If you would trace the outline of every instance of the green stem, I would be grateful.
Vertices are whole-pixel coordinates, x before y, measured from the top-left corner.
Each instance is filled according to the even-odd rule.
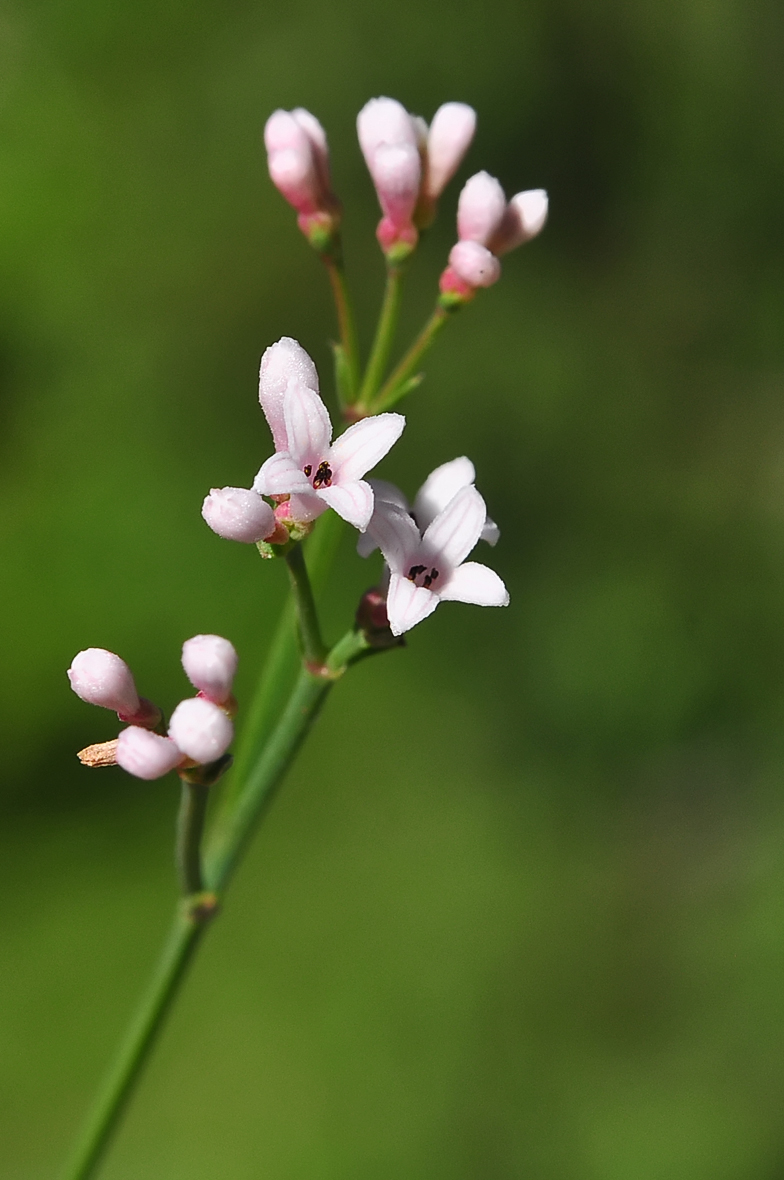
[[[93,1174],[125,1107],[180,985],[206,926],[210,909],[184,906],[177,911],[170,935],[146,992],[122,1042],[114,1063],[105,1080],[71,1157],[62,1175],[62,1180],[86,1180]]]
[[[178,818],[176,846],[176,859],[182,892],[185,897],[200,893],[203,889],[201,865],[201,841],[205,821],[210,788],[202,783],[194,782],[182,777],[181,805]]]
[[[86,1180],[92,1176],[134,1088],[204,930],[218,903],[215,895],[200,890],[184,899],[152,980],[92,1110],[61,1180]],[[253,830],[317,716],[333,684],[350,665],[368,652],[368,642],[361,633],[352,630],[326,655],[321,676],[303,667],[275,728],[253,766],[234,807],[211,837],[204,875],[210,887],[216,890],[225,886]],[[187,848],[188,882],[193,884],[192,837],[203,822],[202,799],[195,794],[182,806],[180,826],[181,848]]]
[[[322,665],[327,651],[321,636],[316,605],[302,550],[302,545],[297,543],[287,552],[285,558],[289,573],[297,617],[298,627],[303,657],[307,665],[314,669]]]
[[[336,307],[341,345],[347,371],[347,382],[346,399],[349,403],[354,401],[360,380],[360,364],[358,340],[353,310],[342,257],[342,252],[339,248],[334,255],[330,254],[324,258],[328,272]],[[340,388],[337,395],[341,396]]]
[[[278,716],[281,700],[294,682],[300,662],[299,646],[296,633],[294,604],[289,598],[281,614],[257,688],[244,715],[244,721],[232,772],[217,801],[216,823],[220,824],[233,807],[237,797]],[[312,585],[317,592],[323,585],[336,554],[344,526],[342,520],[332,511],[319,518],[314,532],[304,545]]]
[[[404,266],[400,264],[388,263],[385,291],[375,337],[361,389],[354,409],[366,412],[376,392],[381,385],[393,343],[401,301]]]
[[[445,308],[439,303],[417,338],[372,401],[369,408],[372,413],[378,413],[388,408],[398,400],[401,388],[413,374],[421,359],[453,312],[454,308]]]

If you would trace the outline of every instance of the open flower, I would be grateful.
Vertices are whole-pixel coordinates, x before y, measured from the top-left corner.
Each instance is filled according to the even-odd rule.
[[[405,424],[404,416],[394,413],[386,413],[366,418],[352,426],[332,442],[332,426],[326,407],[317,393],[299,380],[292,380],[287,385],[283,399],[283,414],[288,450],[279,450],[262,465],[253,486],[261,496],[290,496],[288,503],[280,505],[277,514],[299,522],[310,522],[330,507],[361,531],[365,531],[372,514],[374,501],[372,488],[362,477],[384,457],[402,432]]]
[[[375,512],[383,511],[386,504],[396,505],[412,515],[420,531],[424,531],[440,512],[444,510],[457,493],[465,487],[472,486],[475,480],[475,469],[473,464],[465,455],[443,464],[433,470],[417,493],[412,507],[403,492],[395,485],[387,481],[371,480],[375,502]],[[367,558],[378,546],[371,523],[367,531],[358,538],[357,550],[360,555]],[[498,526],[487,515],[480,538],[493,546],[497,543],[500,533]]]
[[[509,597],[503,582],[495,572],[482,564],[464,561],[480,538],[487,521],[485,502],[478,491],[470,484],[462,488],[434,518],[422,533],[411,515],[400,505],[380,501],[371,524],[373,535],[383,554],[390,572],[387,600],[387,614],[391,631],[396,636],[403,634],[432,613],[443,599],[489,606],[508,606]]]

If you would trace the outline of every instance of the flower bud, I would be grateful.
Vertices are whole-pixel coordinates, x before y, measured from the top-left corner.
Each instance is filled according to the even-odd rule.
[[[199,764],[214,762],[224,754],[233,740],[233,725],[226,713],[217,705],[206,699],[197,697],[182,701],[173,712],[169,727],[169,736],[182,752]]]
[[[119,656],[105,649],[91,648],[78,653],[67,672],[73,690],[83,701],[113,710],[130,718],[140,710],[140,702],[132,674],[128,666]]]
[[[546,223],[548,210],[548,195],[542,188],[519,193],[512,197],[501,222],[489,245],[493,252],[499,256],[530,240],[540,232]]]
[[[506,211],[506,199],[503,189],[498,180],[490,176],[485,170],[471,177],[466,183],[459,197],[457,219],[458,236],[461,241],[471,240],[485,246],[499,227]]]
[[[272,508],[253,490],[227,487],[220,489],[212,489],[203,502],[202,515],[209,527],[222,538],[248,543],[260,541],[274,532],[276,523]]]
[[[218,705],[223,705],[231,695],[233,679],[236,673],[238,658],[236,650],[228,640],[215,635],[198,635],[188,640],[183,644],[182,655],[182,664],[189,681],[209,700]]]
[[[120,732],[117,740],[116,761],[127,772],[142,779],[149,780],[160,778],[180,764],[183,760],[183,753],[171,739],[136,726],[132,726]]]
[[[339,218],[339,205],[331,187],[327,142],[324,130],[318,120],[308,111],[299,108],[291,112],[277,110],[268,119],[264,133],[270,177],[283,196],[298,213],[298,225],[315,246],[325,248],[337,227]]]
[[[420,144],[427,129],[423,121],[410,115],[398,101],[387,98],[369,100],[357,117],[357,128],[360,145],[384,215],[377,230],[377,237],[386,254],[403,257],[416,245],[418,234],[412,220],[420,191],[422,166]]]
[[[283,405],[286,389],[290,381],[299,381],[314,392],[319,393],[318,376],[314,362],[301,345],[292,338],[284,337],[265,350],[261,360],[259,384],[259,401],[271,430],[276,451],[288,451],[288,444]]]
[[[461,240],[452,249],[449,256],[449,268],[472,289],[492,286],[499,278],[501,273],[501,267],[497,258],[485,247],[476,241],[468,240]]]
[[[427,138],[426,164],[423,185],[423,195],[433,203],[439,197],[459,166],[474,136],[476,125],[476,112],[469,106],[463,103],[451,102],[442,105],[435,113]]]

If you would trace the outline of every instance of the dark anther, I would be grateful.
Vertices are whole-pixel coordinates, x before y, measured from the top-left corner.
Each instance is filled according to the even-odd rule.
[[[326,461],[322,461],[318,467],[313,482],[314,489],[331,486],[332,478],[332,472],[330,466]],[[305,474],[310,474],[307,470]]]
[[[431,585],[439,576],[439,572],[436,568],[431,568],[430,573],[426,575],[423,580],[425,588],[429,589]]]
[[[422,565],[416,565],[411,567],[408,573],[407,578],[413,582],[415,582],[417,577],[425,572],[426,566]]]
[[[313,466],[309,464],[304,467],[304,474],[308,477],[311,475],[312,467]]]

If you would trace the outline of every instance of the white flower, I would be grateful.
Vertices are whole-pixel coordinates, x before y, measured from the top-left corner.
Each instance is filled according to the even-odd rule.
[[[288,383],[297,380],[318,395],[319,391],[318,374],[313,360],[302,346],[293,338],[282,337],[279,341],[267,348],[261,358],[259,384],[259,401],[273,436],[275,451],[286,451],[288,447],[283,407],[283,401]]]
[[[433,519],[422,534],[410,514],[398,504],[380,501],[372,522],[373,534],[389,566],[390,578],[387,599],[387,613],[391,632],[399,637],[433,612],[441,600],[453,600],[488,606],[508,606],[509,597],[503,582],[495,572],[480,563],[464,561],[480,538],[487,521],[486,507],[483,499],[473,485],[463,487]]]
[[[283,398],[283,414],[288,450],[280,450],[264,462],[252,486],[260,495],[273,496],[290,495],[288,513],[291,519],[303,522],[313,520],[329,507],[361,531],[365,531],[373,511],[373,490],[362,477],[383,458],[400,435],[405,425],[404,416],[394,413],[386,413],[366,418],[352,426],[333,442],[331,422],[326,408],[317,393],[298,379],[288,381]]]
[[[441,465],[432,471],[418,491],[412,508],[402,491],[393,484],[386,481],[371,480],[377,512],[383,510],[382,504],[395,505],[412,515],[420,531],[424,531],[440,512],[444,510],[457,493],[465,487],[472,486],[475,480],[474,464],[467,457],[462,456]],[[372,520],[369,528],[358,540],[357,548],[359,555],[367,558],[378,546],[373,534]],[[490,517],[486,516],[480,539],[494,546],[498,541],[500,534],[499,528]]]

